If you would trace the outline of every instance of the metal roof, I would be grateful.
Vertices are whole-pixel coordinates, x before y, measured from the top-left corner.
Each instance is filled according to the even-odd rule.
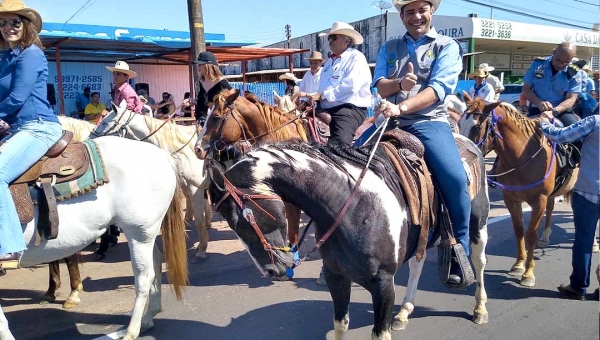
[[[48,23],[44,23],[40,36],[49,60],[56,60],[57,45],[60,52],[61,61],[93,62],[112,63],[116,60],[123,60],[134,63],[162,63],[189,64],[189,52],[191,44],[189,32],[103,26]],[[205,33],[205,42],[208,50],[214,53],[220,63],[252,60],[277,56],[287,56],[308,51],[308,49],[292,49],[247,47],[258,43],[239,41],[227,41],[224,34]]]

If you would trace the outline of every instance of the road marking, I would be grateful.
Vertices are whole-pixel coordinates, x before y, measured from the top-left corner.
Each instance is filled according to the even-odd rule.
[[[494,224],[495,223],[506,219],[510,217],[510,213],[507,213],[490,219],[488,221],[488,225]],[[531,211],[531,207],[527,207],[523,209],[523,212],[527,212]]]
[[[126,333],[126,329],[124,329],[117,332],[115,332],[96,338],[91,340],[114,340],[122,338]],[[488,226],[506,219],[510,217],[510,213],[508,213],[498,216],[497,216],[488,220]],[[527,212],[531,211],[531,207],[527,207],[523,209],[523,212]]]

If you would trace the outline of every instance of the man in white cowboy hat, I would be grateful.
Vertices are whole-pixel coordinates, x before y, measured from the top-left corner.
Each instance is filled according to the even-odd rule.
[[[416,136],[425,146],[425,160],[439,189],[448,209],[455,237],[463,247],[468,257],[470,253],[469,234],[469,220],[471,204],[467,188],[467,179],[458,150],[454,141],[444,101],[455,90],[462,67],[462,59],[460,47],[454,39],[439,34],[431,24],[432,16],[440,4],[440,0],[393,0],[407,31],[403,37],[386,42],[380,49],[375,68],[373,84],[378,88],[379,94],[389,100],[380,109],[385,116],[392,118],[388,127],[399,128]],[[457,258],[453,256],[448,284],[461,284],[462,273]]]
[[[493,100],[493,102],[497,102],[499,100],[499,96],[505,89],[505,88],[500,79],[491,73],[495,68],[487,63],[481,63],[478,68],[488,73],[488,75],[486,79],[486,82],[492,86],[494,90],[495,94]]]
[[[300,86],[300,97],[309,97],[318,92],[319,85],[322,68],[323,60],[324,62],[321,52],[317,51],[312,51],[310,55],[307,59],[309,62],[310,70],[307,71],[303,77]]]
[[[323,66],[317,93],[310,96],[314,100],[320,101],[321,107],[331,115],[329,143],[336,143],[350,146],[352,144],[355,132],[365,119],[367,110],[371,103],[370,85],[372,77],[365,55],[353,47],[356,44],[362,44],[364,40],[361,34],[346,22],[334,22],[328,36],[329,47],[332,53]]]
[[[137,113],[142,114],[143,104],[135,91],[128,82],[130,79],[136,77],[137,73],[131,70],[126,62],[122,61],[117,61],[114,67],[105,66],[113,74],[114,90],[115,92],[113,97],[113,101],[115,105],[119,106],[124,99],[127,105],[127,109]]]
[[[469,94],[472,98],[478,97],[488,102],[495,102],[495,92],[493,86],[487,82],[487,80],[489,73],[480,68],[472,72],[467,76],[475,80],[474,86],[470,89]]]

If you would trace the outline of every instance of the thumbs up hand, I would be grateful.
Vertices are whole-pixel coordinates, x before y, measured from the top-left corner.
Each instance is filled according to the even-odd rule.
[[[414,73],[414,67],[412,63],[413,62],[408,62],[406,75],[400,79],[399,85],[402,91],[409,91],[415,86],[417,81],[417,77]]]

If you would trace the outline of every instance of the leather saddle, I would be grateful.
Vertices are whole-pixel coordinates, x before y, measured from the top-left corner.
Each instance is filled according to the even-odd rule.
[[[423,158],[425,150],[423,145],[417,137],[405,131],[396,128],[386,131],[383,135],[380,144],[393,164],[403,190],[405,202],[409,208],[412,223],[414,227],[420,228],[419,240],[416,252],[416,257],[420,261],[428,245],[429,233],[436,224],[441,200],[434,187],[430,172]],[[471,199],[481,190],[481,167],[479,163],[477,154],[471,151],[461,139],[455,139],[469,181],[468,185]]]
[[[87,170],[89,166],[89,157],[85,145],[76,141],[72,141],[73,133],[69,131],[63,131],[61,138],[45,155],[18,178],[10,184],[9,188],[16,206],[21,224],[30,223],[34,217],[33,199],[30,194],[30,187],[35,186],[38,190],[37,200],[39,207],[38,226],[38,233],[49,240],[57,238],[59,222],[56,199],[53,187],[56,183],[67,182],[81,177]]]
[[[325,111],[319,112],[317,113],[312,107],[300,106],[299,111],[304,113],[302,115],[310,133],[313,138],[313,140],[320,144],[326,144],[330,135],[330,130],[329,125],[331,121],[331,115]],[[367,118],[356,131],[354,137],[355,140],[359,138],[362,133],[368,129],[374,122],[374,118]]]

